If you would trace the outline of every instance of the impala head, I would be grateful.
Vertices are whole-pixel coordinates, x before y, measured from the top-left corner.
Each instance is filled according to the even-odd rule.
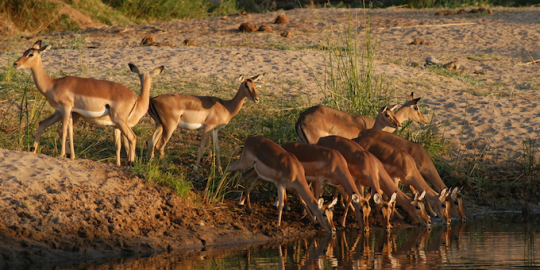
[[[379,121],[383,126],[384,127],[391,127],[397,129],[401,128],[401,124],[396,117],[393,111],[397,108],[397,104],[390,106],[385,106],[381,108],[378,115],[377,116],[377,120],[375,121]]]
[[[353,194],[352,197],[352,203],[355,209],[355,215],[356,219],[361,225],[364,231],[369,231],[369,215],[371,211],[371,208],[369,202],[370,197],[371,199],[371,194],[369,193],[363,198],[362,198],[357,194]]]
[[[448,189],[444,188],[440,193],[438,199],[438,200],[435,205],[432,205],[435,212],[447,225],[451,223],[450,212],[449,207],[450,209],[450,204],[448,200],[447,199],[447,195],[448,197],[449,193]]]
[[[322,227],[330,233],[335,234],[336,232],[335,226],[333,222],[333,213],[331,209],[337,202],[337,198],[336,198],[330,203],[326,205],[324,205],[324,201],[321,197],[318,201],[318,208],[319,210],[317,214],[316,212],[317,219]]]
[[[460,218],[461,221],[465,221],[466,217],[461,196],[459,193],[460,193],[463,188],[456,187],[447,192],[451,194],[447,195],[447,201],[449,202],[451,215],[455,216]]]
[[[431,220],[425,209],[424,204],[420,201],[424,198],[426,191],[425,193],[425,189],[422,193],[415,193],[414,197],[410,204],[414,206],[414,214],[413,218],[422,225],[428,227],[432,226],[431,225]]]
[[[377,193],[374,196],[374,201],[377,205],[378,208],[381,212],[382,223],[384,227],[388,230],[392,229],[392,224],[391,226],[390,219],[392,214],[394,210],[395,202],[397,195],[395,191],[388,202],[384,201],[381,196]]]
[[[417,106],[418,101],[422,98],[414,98],[414,92],[411,92],[411,94],[403,105],[402,108],[404,107],[408,109],[409,111],[408,115],[410,119],[416,122],[420,123],[424,125],[428,122],[427,121],[420,110],[418,104]]]
[[[242,75],[238,77],[239,82],[241,82],[240,88],[242,88],[244,96],[248,97],[249,99],[255,103],[259,103],[259,98],[256,90],[257,86],[255,83],[263,78],[263,76],[267,73],[263,73],[247,79],[243,76]]]
[[[38,39],[31,48],[25,51],[22,56],[21,56],[14,62],[13,66],[17,69],[27,68],[31,68],[35,66],[41,62],[41,53],[49,50],[52,46],[50,45],[43,47],[41,45],[42,41]]]

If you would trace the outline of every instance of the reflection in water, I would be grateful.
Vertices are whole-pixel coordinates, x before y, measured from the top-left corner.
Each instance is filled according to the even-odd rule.
[[[373,230],[369,232],[353,231],[338,231],[336,235],[327,235],[284,242],[277,242],[251,247],[237,247],[236,251],[229,247],[209,248],[202,250],[180,251],[168,253],[153,254],[144,258],[125,258],[96,263],[86,263],[74,266],[55,266],[54,269],[218,269],[393,269],[480,269],[536,268],[540,268],[540,259],[536,254],[540,247],[538,225],[540,221],[540,216],[531,216],[525,219],[521,215],[509,214],[498,214],[476,220],[470,220],[465,223],[456,222],[449,226],[436,226],[431,229],[422,227],[407,229],[396,229],[389,232],[382,230]],[[46,269],[51,267],[38,266],[33,269]]]

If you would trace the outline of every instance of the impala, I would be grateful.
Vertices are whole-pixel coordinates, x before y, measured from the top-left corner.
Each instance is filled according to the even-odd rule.
[[[38,130],[34,142],[33,152],[37,151],[39,138],[45,129],[55,122],[62,121],[61,135],[62,143],[60,157],[64,157],[66,153],[66,141],[69,133],[71,159],[75,158],[73,135],[73,120],[81,117],[91,124],[115,126],[115,142],[117,146],[117,164],[120,165],[119,152],[119,133],[127,140],[128,164],[133,164],[135,158],[136,136],[130,127],[130,122],[135,123],[143,116],[148,107],[150,81],[145,82],[141,87],[146,90],[138,97],[129,89],[123,85],[109,81],[69,76],[55,79],[48,76],[45,72],[42,61],[41,54],[49,50],[51,45],[43,47],[40,39],[18,59],[13,65],[17,69],[30,68],[37,88],[47,99],[49,103],[55,110],[54,114],[39,123]],[[135,66],[130,66],[132,71],[140,74]],[[164,67],[160,67],[159,74]]]
[[[128,119],[128,127],[133,128],[146,113],[148,109],[149,95],[153,76],[161,74],[164,68],[163,66],[158,67],[149,73],[142,73],[134,64],[129,63],[130,70],[139,75],[141,86],[141,95],[138,99],[135,107]],[[50,126],[61,120],[62,116],[57,110],[51,116],[40,122],[35,137],[33,146],[31,149],[32,152],[36,153],[40,138],[45,129]],[[74,125],[81,117],[88,123],[96,125],[113,126],[113,123],[108,115],[97,119],[85,117],[77,113],[72,113],[72,121]],[[114,138],[116,150],[116,155],[117,165],[121,166],[121,133],[118,128],[114,128]],[[127,140],[124,136],[124,141],[127,154],[129,155],[129,145],[127,144]],[[68,148],[67,153],[70,157],[72,154]],[[62,130],[59,130],[60,138],[62,135]]]
[[[294,155],[289,153],[272,141],[263,137],[249,137],[245,142],[241,158],[238,162],[229,165],[226,171],[234,171],[245,170],[253,167],[257,173],[258,177],[248,189],[245,193],[249,194],[252,189],[261,179],[272,182],[277,186],[278,204],[278,219],[277,226],[280,226],[285,196],[286,198],[286,189],[291,189],[295,191],[306,205],[309,210],[315,215],[321,226],[329,232],[335,233],[335,227],[333,223],[333,214],[330,208],[335,204],[336,200],[326,206],[323,205],[324,199],[317,200],[310,190],[305,177],[305,172],[303,166]]]
[[[412,186],[417,191],[426,191],[426,200],[440,218],[448,225],[451,221],[449,213],[449,203],[446,199],[447,195],[447,189],[443,189],[439,194],[435,191],[427,184],[418,170],[413,159],[409,154],[386,143],[369,137],[360,137],[353,140],[356,142],[379,159],[390,176],[396,181],[408,186]]]
[[[221,168],[221,163],[219,154],[218,129],[226,126],[233,117],[238,114],[243,105],[245,97],[256,103],[260,102],[256,89],[255,83],[261,79],[266,74],[261,74],[250,78],[239,77],[240,86],[236,94],[232,100],[223,100],[217,97],[205,96],[194,96],[182,94],[166,94],[155,97],[150,100],[149,114],[155,120],[156,130],[147,143],[150,154],[150,158],[154,158],[154,146],[159,150],[161,159],[165,157],[164,150],[165,146],[171,137],[176,128],[193,130],[198,129],[203,129],[203,133],[199,147],[196,163],[194,169],[196,172],[200,163],[205,145],[208,138],[211,134],[215,150],[218,167]]]
[[[372,127],[376,129],[382,129],[388,127],[398,128],[402,126],[396,118],[393,111],[398,105],[394,105],[390,107],[382,107],[379,112],[375,120],[365,116],[354,115],[335,109],[327,107],[322,105],[318,105],[310,108],[301,113],[295,125],[295,129],[300,142],[312,144],[316,144],[319,138],[332,135],[336,135],[350,139],[357,137],[358,133],[363,130]]]
[[[430,226],[431,221],[425,210],[424,205],[420,202],[426,193],[419,194],[415,194],[414,201],[407,197],[398,187],[386,171],[382,163],[372,154],[365,150],[357,143],[349,139],[338,136],[329,136],[318,139],[317,145],[319,145],[338,150],[343,156],[347,162],[348,167],[351,174],[356,180],[357,186],[371,187],[371,193],[377,193],[382,194],[383,190],[388,195],[397,193],[395,201],[400,204],[403,209],[409,213],[413,219],[425,226]],[[359,188],[360,192],[362,193],[363,188]]]
[[[370,138],[387,143],[398,149],[405,151],[413,158],[420,173],[424,178],[431,183],[434,189],[439,193],[447,187],[442,180],[435,167],[427,151],[418,143],[412,142],[397,135],[372,129],[368,129],[361,132],[358,137],[359,139],[366,138]],[[466,217],[461,196],[460,197],[461,188],[456,187],[448,191],[449,195],[447,199],[450,203],[450,211],[452,215],[458,217],[462,220],[466,220]]]
[[[427,121],[417,105],[418,101],[422,98],[414,98],[414,92],[411,92],[410,96],[409,96],[404,104],[395,112],[395,116],[399,123],[402,123],[408,120],[411,120],[424,125],[428,122]],[[381,130],[391,133],[395,131],[395,127],[388,126]]]

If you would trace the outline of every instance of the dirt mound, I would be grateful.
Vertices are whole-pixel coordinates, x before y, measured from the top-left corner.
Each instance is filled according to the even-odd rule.
[[[82,260],[169,250],[265,241],[272,239],[314,234],[322,228],[310,225],[308,219],[302,219],[298,213],[284,213],[284,225],[280,228],[275,227],[276,209],[258,204],[255,212],[247,213],[232,202],[218,206],[204,205],[194,205],[173,193],[170,189],[146,183],[141,179],[130,174],[128,169],[86,160],[72,160],[0,149],[0,209],[0,266],[27,263],[52,263],[68,260]]]

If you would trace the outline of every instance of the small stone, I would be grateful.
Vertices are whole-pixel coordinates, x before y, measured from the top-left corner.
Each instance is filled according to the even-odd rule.
[[[149,35],[147,36],[146,36],[142,39],[141,44],[142,45],[149,45],[155,43],[155,39],[151,36]]]
[[[441,16],[445,15],[445,12],[443,11],[438,11],[440,12],[436,12],[435,15],[437,16]]]
[[[289,19],[284,15],[278,15],[274,22],[274,24],[284,24],[289,23]]]
[[[248,22],[246,23],[242,23],[239,28],[239,31],[244,32],[253,32],[257,30],[257,29],[252,23]]]
[[[457,14],[465,14],[466,12],[466,10],[465,9],[461,9],[457,11]]]
[[[289,38],[294,36],[292,32],[287,31],[283,31],[280,35],[283,37],[285,37]]]
[[[196,40],[188,39],[186,39],[183,41],[185,46],[197,46],[197,44],[198,44]]]
[[[258,31],[269,32],[273,32],[272,28],[269,25],[263,24],[259,26]]]

